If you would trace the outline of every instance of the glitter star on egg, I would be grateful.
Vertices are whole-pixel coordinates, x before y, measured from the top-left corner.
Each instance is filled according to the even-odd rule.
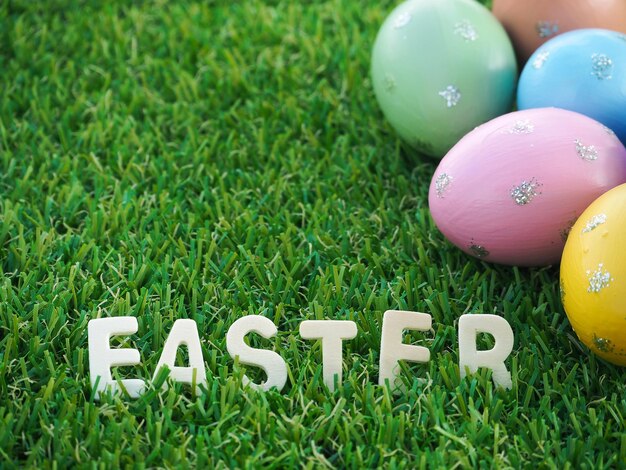
[[[590,145],[586,146],[578,139],[575,140],[576,148],[576,152],[580,158],[586,161],[593,161],[597,160],[598,156],[598,151],[594,145]]]
[[[591,58],[592,60],[592,75],[596,76],[597,80],[608,80],[612,79],[613,63],[612,59],[606,55],[602,54],[594,53]]]
[[[536,25],[536,30],[540,38],[547,38],[554,35],[558,33],[559,29],[557,22],[545,21],[539,21]]]
[[[480,259],[487,257],[490,254],[488,250],[483,246],[474,243],[469,246],[469,248],[473,255]]]
[[[607,221],[607,217],[606,214],[598,214],[591,219],[582,230],[582,233],[588,233],[590,232]]]
[[[467,42],[471,42],[475,41],[479,37],[472,23],[467,20],[463,20],[455,24],[454,33],[459,36],[463,38]]]
[[[458,88],[452,85],[448,85],[442,92],[441,90],[438,94],[446,101],[446,106],[449,108],[456,106],[459,102],[461,98],[461,94],[458,89]]]
[[[604,131],[609,135],[612,136],[616,136],[615,132],[613,130],[606,126],[602,126]]]
[[[547,51],[543,51],[543,52],[538,53],[532,64],[535,69],[541,69],[549,57],[551,52]]]
[[[518,120],[509,130],[509,134],[518,134],[516,135],[531,134],[534,130],[534,124],[529,120]]]
[[[403,13],[399,15],[398,16],[394,23],[394,27],[395,29],[399,29],[407,25],[411,20],[411,14],[409,13]]]
[[[566,242],[577,219],[575,216],[574,218],[570,219],[567,224],[565,228],[560,231],[560,235],[563,242]]]
[[[524,180],[520,185],[515,187],[510,190],[510,195],[516,204],[521,206],[529,204],[535,197],[541,194],[538,190],[541,185],[534,177],[528,181]]]
[[[608,339],[597,337],[594,333],[593,343],[596,348],[601,351],[606,353],[608,352],[612,352],[615,348],[611,341]]]
[[[445,173],[440,174],[435,181],[435,186],[437,197],[442,198],[446,190],[447,190],[453,179],[453,177]]]
[[[589,281],[589,286],[586,292],[593,293],[599,293],[602,289],[607,288],[614,279],[612,278],[610,273],[603,268],[603,264],[601,262],[595,271],[592,272],[588,270],[586,273]]]
[[[387,73],[385,76],[384,81],[384,87],[386,91],[390,93],[393,92],[396,87],[396,82],[394,78],[391,74]]]

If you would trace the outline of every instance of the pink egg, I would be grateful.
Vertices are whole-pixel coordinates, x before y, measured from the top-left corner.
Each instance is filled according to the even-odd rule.
[[[445,237],[462,250],[478,258],[497,263],[524,266],[548,265],[559,261],[570,229],[576,220],[591,202],[609,189],[626,182],[626,150],[612,131],[596,121],[580,114],[555,108],[543,108],[516,112],[499,117],[475,129],[452,148],[439,164],[430,185],[429,204],[433,219]]]

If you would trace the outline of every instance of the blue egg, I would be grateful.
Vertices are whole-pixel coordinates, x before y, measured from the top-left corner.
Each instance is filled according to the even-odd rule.
[[[616,133],[622,143],[626,144],[626,34],[600,29],[583,29],[569,32],[556,37],[542,45],[531,57],[524,68],[519,82],[517,99],[519,109],[550,107],[556,107],[579,112],[597,120]]]

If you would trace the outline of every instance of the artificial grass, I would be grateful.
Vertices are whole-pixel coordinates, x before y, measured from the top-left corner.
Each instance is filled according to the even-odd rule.
[[[0,4],[0,269],[0,461],[2,467],[216,466],[221,467],[295,466],[482,467],[613,467],[626,465],[626,389],[623,370],[598,360],[576,340],[559,301],[558,268],[521,269],[485,264],[462,254],[438,233],[427,210],[427,188],[437,162],[404,149],[378,110],[368,76],[370,51],[378,28],[396,2],[228,2],[31,2],[23,0]],[[194,397],[188,387],[154,388],[137,401],[117,396],[94,402],[88,375],[87,322],[94,317],[136,315],[140,332],[115,343],[139,348],[143,366],[116,369],[117,376],[150,379],[173,321],[190,317],[198,323],[209,380],[208,392]],[[513,390],[497,390],[485,371],[462,381],[458,379],[457,318],[466,312],[500,313],[513,325],[516,347],[507,365],[513,372]],[[278,350],[289,364],[289,381],[282,393],[241,390],[242,371],[225,352],[225,332],[234,320],[249,313],[269,316],[280,329],[274,342],[252,338],[253,343]],[[433,332],[407,334],[409,341],[431,348],[431,363],[406,368],[407,394],[395,395],[376,384],[382,312],[393,307],[433,314]],[[356,320],[360,335],[344,344],[344,384],[333,394],[322,387],[320,342],[302,341],[296,331],[301,320],[326,318]],[[262,378],[252,367],[244,372]]]

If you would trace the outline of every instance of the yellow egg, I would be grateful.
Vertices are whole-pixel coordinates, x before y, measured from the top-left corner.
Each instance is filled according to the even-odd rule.
[[[564,307],[574,330],[581,341],[600,357],[615,364],[626,366],[626,183],[607,192],[592,203],[582,214],[572,228],[565,246],[561,264],[561,293]]]

